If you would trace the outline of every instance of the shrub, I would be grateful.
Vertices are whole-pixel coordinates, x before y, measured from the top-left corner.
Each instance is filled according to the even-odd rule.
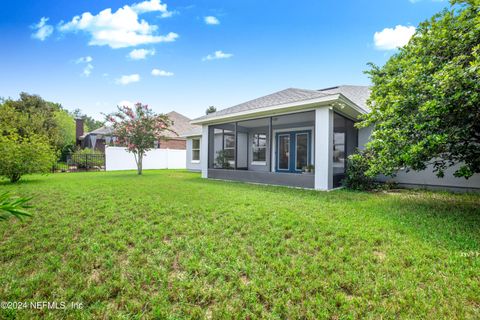
[[[51,170],[56,158],[56,153],[44,137],[37,135],[22,138],[17,133],[11,133],[10,135],[0,136],[0,175],[8,179],[13,183],[18,181],[24,174],[41,173],[47,173]]]
[[[22,217],[29,217],[32,215],[24,209],[27,209],[32,207],[26,203],[30,200],[30,198],[12,197],[7,192],[0,195],[0,221],[6,220],[10,217],[15,217],[22,220]]]
[[[227,154],[226,150],[221,150],[217,152],[217,156],[215,160],[218,167],[225,169],[230,169],[231,167],[229,160],[228,154]]]
[[[366,175],[366,173],[369,168],[369,164],[368,159],[372,155],[369,153],[363,151],[349,156],[347,160],[347,169],[345,178],[343,181],[343,185],[347,188],[354,190],[372,190],[378,188],[378,183],[374,181],[372,177]]]

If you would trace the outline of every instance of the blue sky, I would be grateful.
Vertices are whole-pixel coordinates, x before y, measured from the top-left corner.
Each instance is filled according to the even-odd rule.
[[[0,38],[2,42],[0,53],[0,96],[17,98],[20,91],[39,94],[46,99],[60,103],[67,109],[79,108],[98,119],[102,113],[114,111],[116,105],[122,102],[142,102],[150,105],[157,112],[177,111],[191,118],[201,116],[209,105],[224,108],[289,87],[316,89],[342,84],[369,85],[369,78],[363,74],[368,62],[383,64],[395,51],[395,47],[404,44],[414,31],[414,27],[448,5],[448,1],[432,0],[281,1],[244,0],[240,1],[194,0],[165,1],[153,0],[96,1],[92,0],[62,1],[3,1],[0,16]]]

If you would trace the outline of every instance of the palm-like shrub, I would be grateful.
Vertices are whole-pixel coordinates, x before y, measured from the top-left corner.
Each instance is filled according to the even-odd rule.
[[[31,200],[31,198],[17,197],[12,197],[8,192],[6,193],[0,194],[0,221],[4,221],[11,217],[15,217],[22,220],[22,217],[29,217],[32,215],[26,209],[33,207],[26,203]]]

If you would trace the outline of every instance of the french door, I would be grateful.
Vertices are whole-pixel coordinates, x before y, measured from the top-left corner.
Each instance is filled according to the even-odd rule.
[[[311,164],[311,131],[309,130],[302,131],[280,132],[276,134],[276,172],[283,172],[300,173],[304,171],[305,167]]]

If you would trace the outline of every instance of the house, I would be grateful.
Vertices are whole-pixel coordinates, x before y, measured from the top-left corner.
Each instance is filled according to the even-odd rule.
[[[346,159],[369,140],[371,128],[358,129],[353,125],[359,120],[360,116],[369,112],[367,101],[370,94],[370,87],[343,85],[319,90],[310,90],[290,88],[194,119],[191,124],[199,126],[183,135],[187,140],[187,169],[201,171],[203,178],[231,180],[325,190],[329,190],[340,187],[346,171]],[[455,178],[438,179],[432,172],[414,173],[399,172],[399,182],[406,185],[415,185],[475,189],[480,189],[480,176],[476,175],[468,180]]]
[[[183,135],[196,127],[190,124],[191,119],[188,118],[181,114],[174,111],[172,111],[166,114],[173,123],[170,128],[173,132],[168,131],[164,133],[164,138],[157,142],[154,147],[158,149],[169,149],[186,150],[186,139]],[[76,126],[77,144],[83,148],[87,148],[94,149],[101,152],[105,152],[105,145],[117,145],[116,137],[113,134],[113,128],[105,126],[84,134],[83,131],[83,119],[76,119]]]

